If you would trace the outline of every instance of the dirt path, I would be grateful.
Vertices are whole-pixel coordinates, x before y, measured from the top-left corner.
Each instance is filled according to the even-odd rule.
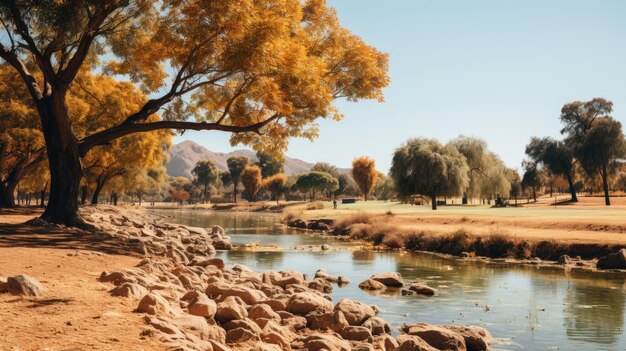
[[[152,338],[141,339],[140,334],[146,327],[141,315],[132,313],[137,303],[109,295],[110,284],[99,283],[96,279],[102,271],[135,266],[139,261],[138,257],[106,253],[123,249],[110,246],[102,246],[91,240],[75,240],[80,233],[50,231],[45,233],[37,232],[33,229],[5,222],[21,222],[33,215],[23,214],[0,216],[0,239],[0,275],[8,276],[26,274],[40,281],[48,290],[43,297],[30,299],[17,297],[9,294],[0,294],[0,350],[160,350],[164,349]]]

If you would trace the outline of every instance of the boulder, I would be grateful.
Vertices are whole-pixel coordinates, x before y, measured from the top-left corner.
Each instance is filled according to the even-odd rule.
[[[353,326],[360,326],[368,319],[375,316],[375,312],[371,307],[360,302],[347,299],[342,299],[334,306],[334,311],[341,311],[344,315],[349,324]]]
[[[335,312],[315,313],[311,313],[306,316],[307,324],[308,328],[315,330],[331,330],[337,332],[339,332],[349,325],[342,311],[333,311]]]
[[[386,321],[381,318],[377,317],[371,317],[362,324],[362,326],[367,328],[371,331],[372,335],[378,335],[387,334],[391,332],[390,325]]]
[[[146,313],[150,315],[163,315],[172,316],[176,315],[176,314],[169,303],[164,297],[157,293],[151,292],[143,297],[140,301],[136,310],[138,312],[142,313]]]
[[[0,276],[0,293],[7,293],[8,291],[8,277],[2,276]]]
[[[404,284],[403,280],[400,274],[396,272],[388,272],[371,275],[370,279],[371,279],[381,283],[387,287],[402,287]]]
[[[332,228],[328,224],[321,221],[319,221],[313,220],[315,221],[310,221],[307,225],[306,223],[306,228],[310,230],[321,231],[328,231]]]
[[[34,278],[24,274],[23,274],[7,278],[7,290],[10,294],[15,295],[38,297],[44,294],[46,290],[44,286],[38,281]]]
[[[148,290],[144,286],[134,283],[124,283],[110,290],[110,293],[114,296],[126,297],[136,299],[140,299],[148,293]]]
[[[367,279],[367,280],[360,283],[359,286],[362,290],[374,291],[378,291],[385,290],[386,286],[382,283],[378,281],[371,279]]]
[[[421,283],[411,283],[408,289],[410,291],[415,293],[416,294],[421,295],[432,296],[436,294],[437,293],[437,289],[431,287],[425,284]]]
[[[248,316],[245,304],[241,298],[234,296],[229,296],[219,303],[217,305],[216,318],[222,321],[228,321],[242,319]]]
[[[246,304],[253,305],[257,304],[260,301],[267,299],[267,296],[263,292],[243,286],[234,286],[222,292],[222,299],[231,296],[236,296],[242,299]]]
[[[405,324],[400,328],[406,334],[419,337],[435,348],[440,350],[461,351],[466,351],[466,346],[464,338],[458,333],[446,328],[425,323],[418,323],[409,325]]]
[[[217,311],[217,306],[214,300],[209,299],[205,294],[199,294],[199,296],[194,299],[190,301],[188,308],[188,313],[192,315],[203,317],[214,317]]]
[[[218,268],[219,270],[223,270],[225,266],[224,261],[220,258],[213,258],[209,259],[203,259],[195,261],[190,262],[191,265],[205,267],[210,266],[214,266]]]
[[[489,350],[489,346],[492,341],[492,337],[490,333],[485,329],[480,327],[474,326],[468,326],[448,325],[444,326],[444,328],[449,329],[458,333],[464,338],[466,345],[468,351],[485,351]]]
[[[626,269],[626,249],[622,249],[615,253],[612,253],[606,256],[599,259],[597,263],[597,269]]]
[[[568,265],[573,263],[572,260],[572,259],[569,255],[565,254],[562,254],[558,259],[558,263],[564,265]]]
[[[333,310],[333,305],[330,301],[319,295],[315,294],[311,292],[300,292],[302,293],[297,293],[291,296],[287,303],[286,308],[287,311],[298,315],[305,315],[309,313],[314,311],[329,312]]]
[[[440,349],[435,348],[430,345],[424,340],[417,336],[407,335],[402,335],[398,337],[397,336],[396,341],[398,345],[397,348],[393,348],[390,350],[399,351],[439,351]]]
[[[275,312],[272,309],[269,305],[265,304],[257,304],[251,308],[248,312],[248,317],[253,320],[256,320],[260,318],[268,319],[277,321],[281,321],[281,317]]]
[[[372,334],[370,330],[365,327],[361,326],[348,326],[341,330],[340,334],[343,338],[347,340],[360,341],[365,341],[372,342]]]
[[[307,225],[306,222],[301,219],[296,219],[288,222],[288,226],[291,227],[295,228],[306,229]]]
[[[232,244],[228,241],[223,239],[217,239],[212,242],[213,247],[217,250],[232,250],[233,248]]]
[[[226,336],[226,342],[230,344],[235,343],[240,343],[250,341],[260,341],[260,336],[251,331],[247,329],[241,328],[235,328],[227,331]]]
[[[351,346],[348,342],[332,335],[326,334],[316,334],[306,337],[303,341],[303,346],[309,351],[351,351]]]
[[[319,291],[325,293],[332,293],[333,289],[333,287],[328,281],[318,278],[317,278],[312,281],[308,283],[308,287],[311,289]]]

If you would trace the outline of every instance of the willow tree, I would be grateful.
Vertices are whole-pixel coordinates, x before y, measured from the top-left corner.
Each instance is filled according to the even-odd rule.
[[[40,118],[51,172],[50,200],[41,218],[49,222],[77,225],[84,224],[77,213],[79,187],[82,174],[81,159],[92,149],[126,135],[160,129],[193,130],[215,130],[232,133],[231,142],[251,145],[257,149],[277,153],[284,149],[291,136],[314,138],[317,133],[316,118],[338,118],[342,116],[332,103],[336,98],[359,99],[383,99],[382,90],[388,83],[386,55],[369,46],[340,25],[334,11],[322,0],[264,0],[254,1],[198,0],[182,1],[113,0],[109,1],[78,0],[74,1],[0,1],[0,18],[3,29],[0,57],[13,67],[26,85]],[[118,124],[80,138],[74,132],[68,110],[67,95],[80,71],[86,69],[127,78],[153,97]],[[149,122],[149,117],[160,112],[161,120]],[[32,67],[24,63],[31,57],[35,63]]]
[[[256,165],[247,165],[240,174],[241,182],[244,187],[244,195],[248,201],[253,202],[255,201],[256,195],[262,186],[263,182],[261,168]]]
[[[278,206],[281,195],[282,196],[285,192],[285,190],[287,183],[287,176],[281,173],[270,176],[264,180],[263,186],[271,193],[272,199],[276,200]]]
[[[465,157],[452,144],[444,145],[433,139],[411,139],[394,151],[390,176],[393,180],[399,195],[405,198],[415,195],[424,195],[430,197],[433,211],[437,209],[437,196],[457,196],[462,194],[468,186],[468,168]]]
[[[373,159],[366,157],[359,157],[354,160],[352,164],[352,176],[364,196],[364,200],[367,201],[368,196],[373,190],[377,182],[378,178],[378,173],[375,168],[375,162]]]

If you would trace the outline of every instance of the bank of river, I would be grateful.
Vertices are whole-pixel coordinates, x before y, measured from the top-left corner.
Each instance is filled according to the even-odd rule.
[[[404,322],[424,321],[435,324],[467,324],[485,327],[498,339],[493,349],[510,350],[621,350],[626,348],[624,315],[626,303],[626,274],[603,274],[550,267],[515,265],[497,265],[472,261],[444,259],[430,254],[386,251],[378,252],[358,250],[357,244],[340,242],[331,238],[287,229],[279,223],[277,216],[261,213],[239,213],[174,210],[154,210],[171,222],[206,227],[217,224],[225,228],[233,244],[258,243],[262,246],[277,245],[280,250],[237,250],[217,253],[229,264],[243,263],[256,271],[294,269],[310,274],[323,267],[331,273],[346,276],[352,283],[342,288],[336,288],[332,294],[334,301],[347,297],[380,306],[382,316],[396,329]],[[406,281],[421,280],[440,290],[438,296],[428,298],[394,295],[371,295],[359,289],[357,284],[375,272],[399,271]],[[302,251],[295,247],[330,244],[333,249],[324,252]]]

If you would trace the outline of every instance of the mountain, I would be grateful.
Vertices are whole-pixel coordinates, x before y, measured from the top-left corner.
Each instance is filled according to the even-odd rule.
[[[257,161],[256,154],[253,150],[242,149],[236,150],[229,153],[216,153],[192,141],[187,140],[174,145],[170,149],[170,159],[166,167],[168,175],[173,177],[182,176],[192,178],[191,171],[197,162],[201,160],[212,160],[220,170],[227,170],[227,159],[233,156],[237,156],[242,155],[250,158],[253,162]],[[286,175],[291,175],[300,174],[308,171],[312,168],[313,164],[294,158],[285,157],[285,167],[284,171]]]

